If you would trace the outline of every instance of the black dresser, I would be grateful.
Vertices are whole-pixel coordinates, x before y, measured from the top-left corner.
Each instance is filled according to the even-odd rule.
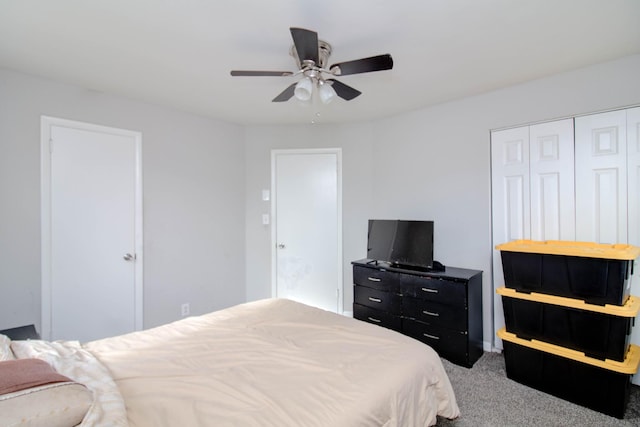
[[[429,345],[443,357],[456,364],[471,367],[483,353],[482,296],[482,271],[450,267],[441,272],[426,272],[393,267],[386,263],[376,263],[370,260],[353,261],[354,297],[353,313],[355,318],[395,330],[419,340]]]

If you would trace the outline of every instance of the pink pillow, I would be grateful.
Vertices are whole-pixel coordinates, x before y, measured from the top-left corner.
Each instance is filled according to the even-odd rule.
[[[48,384],[60,382],[72,382],[69,378],[59,374],[45,361],[37,359],[16,359],[0,362],[0,395]]]

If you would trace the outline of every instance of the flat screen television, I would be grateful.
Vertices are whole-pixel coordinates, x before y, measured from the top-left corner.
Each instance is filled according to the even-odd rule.
[[[373,261],[389,263],[393,266],[429,270],[433,268],[433,243],[434,221],[388,220],[374,219],[369,221],[368,227],[367,258]]]

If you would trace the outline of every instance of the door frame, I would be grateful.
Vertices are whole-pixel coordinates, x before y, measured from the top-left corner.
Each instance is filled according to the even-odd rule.
[[[130,137],[135,141],[135,221],[134,243],[136,258],[134,265],[134,324],[135,330],[141,330],[143,326],[143,253],[142,168],[142,134],[139,132],[46,116],[41,116],[41,317],[41,334],[44,339],[51,339],[52,327],[52,273],[51,204],[51,127],[56,126],[101,133]]]
[[[319,148],[315,149],[277,149],[271,150],[271,205],[270,209],[271,217],[271,297],[277,297],[277,268],[276,227],[277,221],[276,202],[277,198],[276,175],[276,156],[284,154],[336,154],[337,191],[336,193],[337,201],[337,256],[338,286],[339,294],[337,300],[336,312],[340,314],[344,313],[344,302],[343,297],[344,293],[343,280],[343,244],[342,221],[342,152],[341,148]]]

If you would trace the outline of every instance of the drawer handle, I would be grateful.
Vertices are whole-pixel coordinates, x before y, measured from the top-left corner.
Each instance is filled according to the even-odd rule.
[[[381,280],[380,278],[370,277],[368,277],[368,280],[374,282],[380,282]]]
[[[430,312],[426,310],[425,309],[422,313],[429,316],[439,317],[439,313],[431,312]]]
[[[425,287],[421,288],[423,290],[421,291],[432,293],[437,293],[439,292],[438,289],[424,288]]]
[[[368,321],[369,320],[376,323],[381,323],[381,320],[371,317],[368,317]]]
[[[423,333],[423,337],[424,335],[425,337],[437,340],[441,339],[440,338],[440,337],[433,335],[425,333]]]
[[[382,300],[378,298],[370,297],[368,297],[368,300],[373,302],[380,303],[382,302]]]

